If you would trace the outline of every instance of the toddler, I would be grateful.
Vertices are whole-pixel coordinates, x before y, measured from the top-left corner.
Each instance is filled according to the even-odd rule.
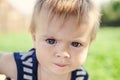
[[[8,54],[6,55],[2,53],[0,55],[0,74],[4,74],[14,80],[66,80],[89,80],[89,77],[87,71],[82,67],[86,59],[89,47],[90,47],[91,43],[95,38],[98,27],[99,27],[100,13],[93,3],[92,0],[38,0],[35,6],[32,20],[30,28],[31,35],[33,40],[34,48],[30,49],[26,54],[19,52],[14,52],[14,54]]]

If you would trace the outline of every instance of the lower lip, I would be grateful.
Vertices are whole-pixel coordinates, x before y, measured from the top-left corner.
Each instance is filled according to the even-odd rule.
[[[66,67],[68,65],[56,64],[55,63],[56,66],[61,67]]]

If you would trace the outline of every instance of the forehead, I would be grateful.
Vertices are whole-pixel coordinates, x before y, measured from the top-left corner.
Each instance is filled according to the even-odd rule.
[[[71,16],[68,18],[64,20],[62,16],[60,17],[56,16],[58,15],[54,15],[54,16],[51,20],[50,17],[51,15],[50,14],[47,10],[41,10],[39,17],[39,20],[36,20],[39,22],[37,22],[38,24],[37,25],[36,32],[39,32],[39,35],[42,35],[43,33],[45,34],[47,33],[52,34],[56,34],[56,33],[60,35],[61,33],[65,33],[67,35],[63,35],[67,37],[69,35],[73,35],[73,33],[75,37],[80,36],[89,35],[91,30],[92,30],[92,25],[91,27],[88,23],[82,22],[84,23],[80,23],[80,25],[77,25],[77,18],[75,16]]]

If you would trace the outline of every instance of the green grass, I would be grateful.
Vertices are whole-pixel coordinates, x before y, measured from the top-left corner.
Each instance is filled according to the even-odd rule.
[[[14,33],[4,34],[0,34],[0,52],[1,50],[4,51],[12,52],[15,51],[29,51],[27,50],[31,48],[32,47],[33,47],[32,39],[30,34],[26,32],[22,32],[24,33]]]
[[[120,75],[120,57],[119,59],[120,53],[120,27],[115,28],[111,27],[104,27],[106,28],[101,28],[98,33],[96,39],[92,44],[90,50],[88,54],[88,57],[84,66],[88,71],[90,75],[91,79],[92,80],[120,80],[119,73]],[[0,34],[0,51],[11,51],[9,52],[18,51],[25,51],[29,50],[33,46],[30,34],[26,33],[12,33],[10,34]]]

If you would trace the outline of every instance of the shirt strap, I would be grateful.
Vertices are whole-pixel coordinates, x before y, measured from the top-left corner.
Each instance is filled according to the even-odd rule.
[[[88,80],[89,76],[86,70],[82,67],[72,72],[72,76],[71,80]]]
[[[31,49],[28,53],[24,53],[16,52],[14,54],[14,58],[16,63],[17,69],[17,80],[37,80],[37,72],[38,62],[36,58],[35,49]]]

